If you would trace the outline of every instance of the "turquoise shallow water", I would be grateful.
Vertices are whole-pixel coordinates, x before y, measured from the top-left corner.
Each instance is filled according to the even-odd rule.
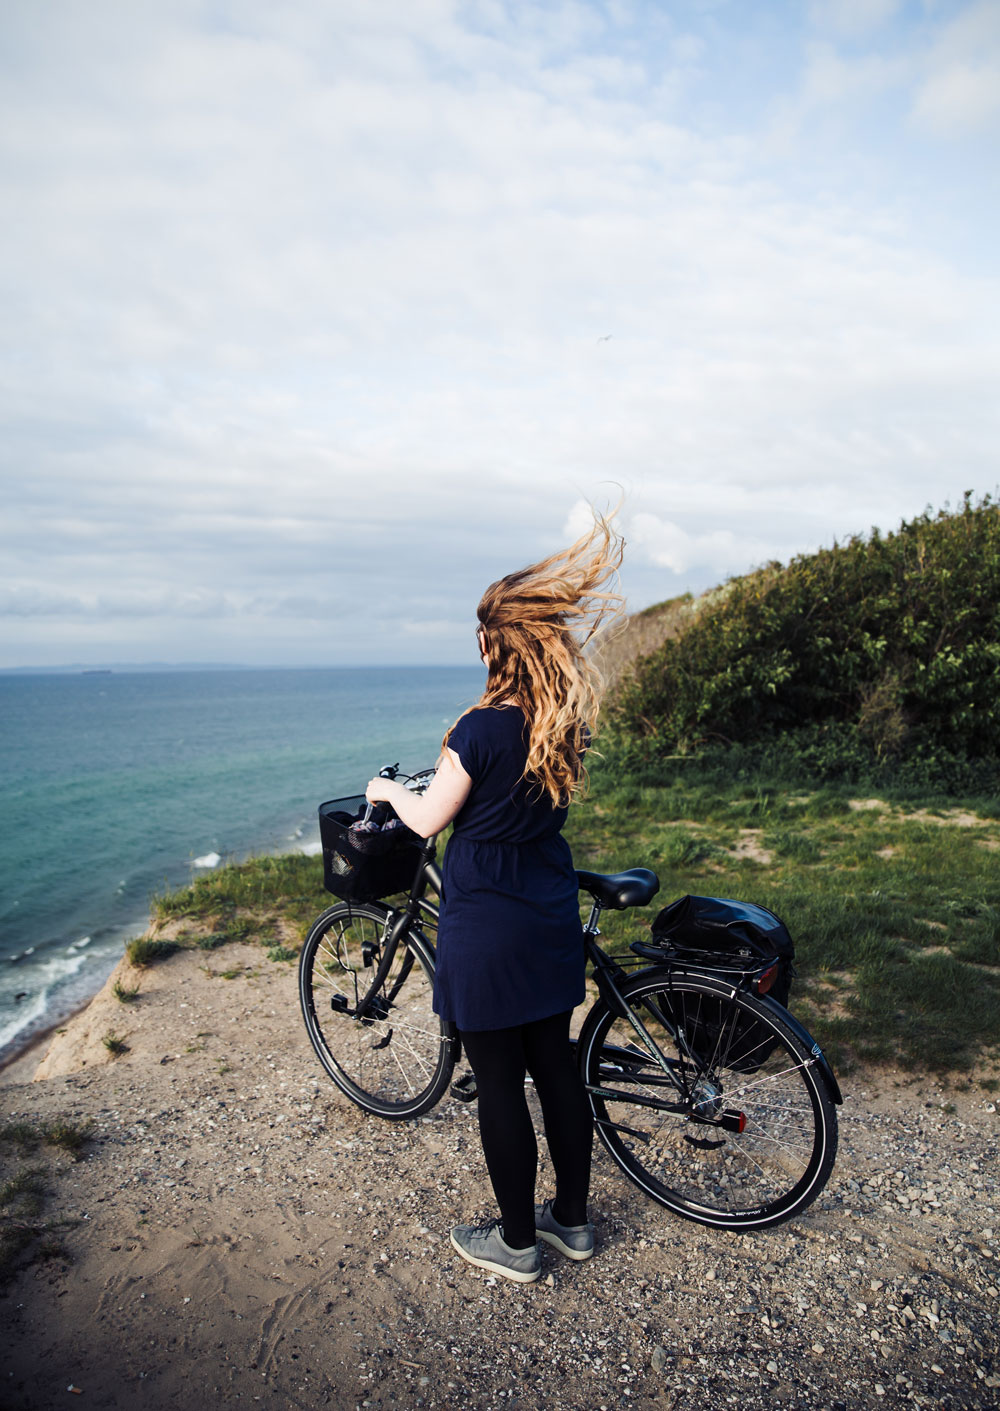
[[[433,763],[445,728],[483,689],[482,668],[436,668],[201,671],[64,675],[0,675],[0,775],[5,817],[0,839],[0,1060],[98,990],[121,952],[124,940],[144,929],[152,894],[188,881],[199,865],[230,857],[316,846],[316,806],[325,799],[356,793],[381,764],[397,762],[411,770]]]

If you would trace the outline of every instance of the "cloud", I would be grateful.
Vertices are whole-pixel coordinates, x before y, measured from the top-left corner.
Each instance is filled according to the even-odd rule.
[[[636,544],[649,561],[676,574],[683,574],[692,568],[710,569],[713,575],[724,576],[742,571],[755,564],[766,560],[769,545],[765,542],[746,537],[730,529],[721,529],[693,535],[676,524],[647,513],[639,513],[632,518],[630,541]]]
[[[913,99],[912,118],[917,127],[941,137],[954,139],[968,133],[996,132],[1000,115],[1000,8],[989,1],[966,6],[937,33],[931,46]]]
[[[555,549],[583,523],[578,503],[627,497],[623,519],[633,544],[622,581],[634,607],[943,500],[995,479],[998,282],[993,258],[974,266],[915,227],[894,195],[900,163],[917,180],[923,151],[900,115],[888,156],[881,125],[856,116],[924,86],[925,120],[951,132],[933,88],[957,65],[986,61],[982,6],[908,30],[903,9],[838,5],[799,29],[780,69],[755,7],[693,6],[684,21],[639,6],[343,3],[244,4],[227,14],[197,0],[134,8],[98,1],[15,8],[5,19],[8,58],[0,73],[0,184],[14,217],[0,229],[0,463],[7,488],[0,543],[10,595],[0,601],[0,664],[105,640],[149,656],[249,653],[260,660],[460,658],[474,605],[487,581]],[[839,141],[815,138],[827,120]]]
[[[841,35],[855,38],[883,25],[898,14],[903,0],[813,0],[809,7],[810,16],[817,26],[831,30]]]

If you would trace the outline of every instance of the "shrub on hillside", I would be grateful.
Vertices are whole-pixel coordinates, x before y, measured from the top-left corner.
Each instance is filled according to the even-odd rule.
[[[848,727],[861,751],[878,761],[945,750],[949,757],[1000,758],[1000,508],[988,496],[976,505],[968,493],[958,511],[923,515],[885,536],[878,532],[793,560],[785,569],[775,563],[737,580],[681,634],[638,662],[611,701],[610,714],[619,734],[645,741],[654,752],[687,752],[710,743],[746,743],[808,728]]]

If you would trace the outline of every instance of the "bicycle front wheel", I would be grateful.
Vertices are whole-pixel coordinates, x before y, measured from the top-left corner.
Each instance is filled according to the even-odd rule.
[[[451,1043],[432,1008],[433,952],[420,933],[412,928],[398,943],[389,971],[373,991],[392,921],[388,908],[377,903],[344,904],[332,907],[318,918],[306,938],[299,965],[300,1002],[310,1040],[326,1072],[348,1097],[366,1111],[388,1119],[413,1119],[431,1108],[446,1090],[453,1067]]]
[[[710,976],[677,974],[664,969],[635,975],[621,990],[628,1010],[646,1032],[643,1038],[627,1018],[614,1015],[600,999],[588,1016],[578,1044],[580,1066],[601,1141],[616,1163],[647,1195],[676,1214],[708,1226],[739,1229],[776,1226],[807,1207],[821,1191],[832,1169],[838,1144],[835,1105],[813,1054],[770,1007]]]

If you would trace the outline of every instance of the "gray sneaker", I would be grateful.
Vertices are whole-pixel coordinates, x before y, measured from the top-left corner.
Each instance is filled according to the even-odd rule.
[[[552,1213],[552,1200],[547,1200],[541,1205],[535,1207],[536,1234],[570,1259],[576,1261],[581,1261],[592,1257],[594,1250],[594,1227],[589,1223],[577,1226],[565,1226],[558,1222]]]
[[[500,1233],[500,1221],[495,1219],[480,1226],[455,1226],[450,1233],[451,1242],[457,1252],[472,1264],[521,1283],[535,1282],[540,1276],[541,1262],[537,1244],[522,1250],[513,1249],[505,1243]]]

